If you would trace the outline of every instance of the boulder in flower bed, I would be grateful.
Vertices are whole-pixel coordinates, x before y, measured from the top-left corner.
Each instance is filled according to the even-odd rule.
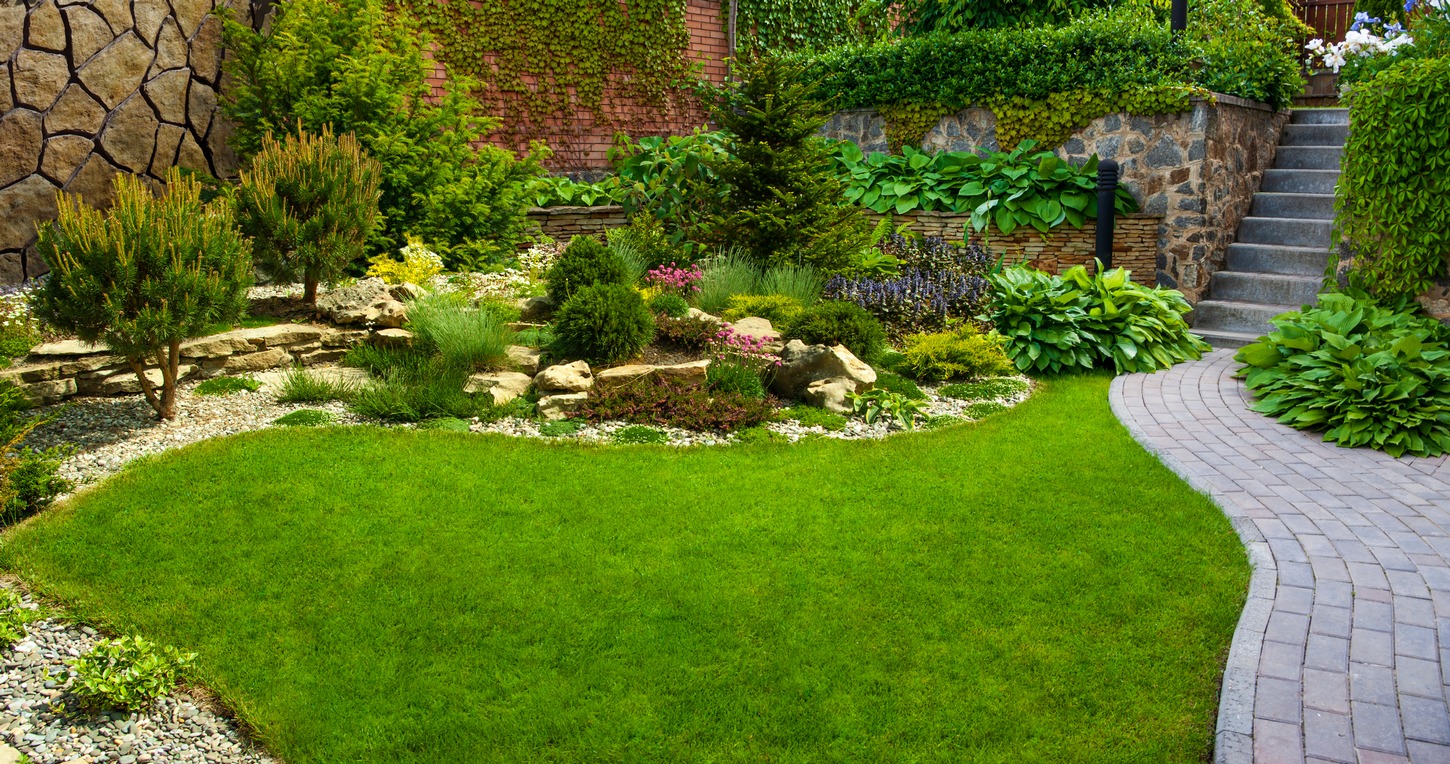
[[[584,392],[554,394],[541,397],[538,403],[538,414],[547,421],[555,421],[567,418],[571,414],[577,411],[587,402],[589,393]]]
[[[537,374],[542,364],[542,350],[518,345],[511,345],[506,348],[506,355],[510,362],[514,364],[523,373],[531,376]]]
[[[505,404],[523,395],[527,390],[532,381],[531,377],[525,374],[509,371],[473,374],[468,378],[463,391],[469,394],[479,394],[486,393],[491,396],[495,405]]]
[[[808,388],[815,382],[840,379],[846,380],[851,392],[862,393],[876,383],[877,374],[870,366],[861,361],[844,346],[808,345],[799,340],[793,340],[786,344],[781,353],[782,364],[777,370],[772,383],[772,390],[782,397],[794,399],[804,399]]]
[[[835,413],[845,414],[853,410],[846,395],[859,392],[854,380],[843,377],[818,380],[809,384],[801,396],[804,403]]]
[[[376,325],[391,328],[401,327],[406,317],[406,307],[381,280],[371,278],[360,281],[354,285],[331,290],[318,297],[316,305],[317,312],[339,325]]]
[[[534,383],[540,392],[573,393],[584,392],[593,387],[594,377],[588,364],[583,360],[570,363],[551,366],[538,373],[534,379]]]
[[[682,381],[688,384],[705,384],[710,361],[709,359],[670,365],[660,365],[638,364],[615,367],[598,372],[595,376],[596,382],[601,385],[617,384],[633,380],[651,374],[657,374],[661,376]]]

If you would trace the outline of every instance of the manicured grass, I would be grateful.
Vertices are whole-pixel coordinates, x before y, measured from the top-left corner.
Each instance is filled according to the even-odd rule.
[[[1105,377],[1048,381],[1031,401],[984,422],[873,442],[762,443],[727,448],[599,447],[434,431],[286,428],[207,443],[146,462],[8,534],[0,562],[99,622],[199,652],[199,671],[288,763],[374,762],[1202,762],[1210,746],[1219,671],[1246,589],[1249,566],[1225,518],[1133,443],[1107,410]]]

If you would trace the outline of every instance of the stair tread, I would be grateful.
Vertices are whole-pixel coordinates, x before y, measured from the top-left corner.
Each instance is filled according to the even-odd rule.
[[[1251,309],[1274,308],[1281,312],[1299,309],[1303,306],[1299,304],[1289,305],[1270,303],[1261,303],[1210,298],[1201,300],[1197,303],[1198,307],[1212,305],[1235,309]]]
[[[1251,343],[1255,341],[1260,337],[1264,336],[1264,333],[1260,333],[1242,332],[1209,328],[1203,329],[1197,327],[1193,327],[1189,330],[1194,334],[1198,335],[1206,339],[1219,337],[1224,338],[1241,339]]]
[[[1267,191],[1260,191],[1255,193],[1256,196],[1260,195],[1278,197],[1306,197],[1316,199],[1333,199],[1335,194],[1314,193],[1306,192],[1289,192]]]
[[[1322,248],[1293,245],[1275,244],[1255,242],[1244,242],[1236,241],[1227,245],[1231,248],[1237,247],[1244,248],[1259,248],[1273,250],[1291,250],[1297,253],[1315,253],[1329,255],[1328,251]]]
[[[1302,275],[1255,271],[1249,271],[1222,269],[1215,272],[1215,276],[1222,274],[1226,275],[1230,274],[1235,275],[1250,276],[1250,277],[1301,283],[1308,282],[1318,283],[1322,281],[1321,277]]]

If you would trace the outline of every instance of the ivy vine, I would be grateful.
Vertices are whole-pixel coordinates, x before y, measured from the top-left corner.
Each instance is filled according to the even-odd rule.
[[[685,90],[692,71],[686,55],[690,39],[682,0],[404,0],[400,4],[439,45],[437,56],[448,68],[451,77],[468,79],[482,101],[489,104],[518,132],[541,133],[552,120],[572,121],[578,109],[587,110],[600,125],[619,128],[628,111],[611,102],[618,98],[629,99],[647,110],[660,111]]]
[[[884,131],[890,152],[894,154],[901,153],[903,146],[920,147],[927,134],[944,118],[957,111],[937,103],[899,103],[882,106],[878,110],[884,122]]]
[[[877,0],[737,0],[737,15],[738,45],[743,50],[776,52],[826,48],[878,37],[891,29],[887,11],[888,4]],[[728,16],[730,5],[729,0],[721,0],[722,16]]]

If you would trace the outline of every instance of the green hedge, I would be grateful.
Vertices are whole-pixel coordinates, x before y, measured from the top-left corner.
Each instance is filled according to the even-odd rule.
[[[1450,102],[1450,57],[1401,62],[1356,85],[1347,98],[1353,130],[1345,147],[1336,201],[1336,230],[1356,256],[1354,274],[1377,296],[1416,295],[1446,273],[1446,258],[1450,253]]]

